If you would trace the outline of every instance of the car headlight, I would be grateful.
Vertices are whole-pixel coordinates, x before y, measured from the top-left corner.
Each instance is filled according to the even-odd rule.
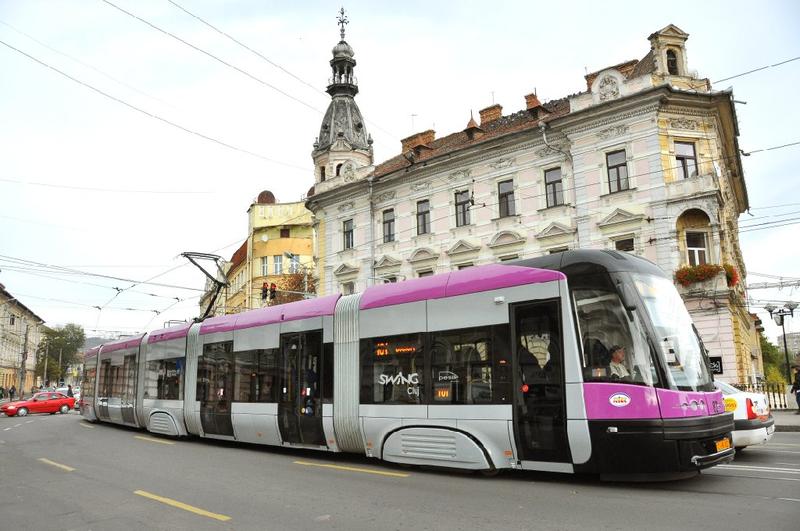
[[[16,408],[16,406],[8,406],[7,409],[10,410],[15,410]]]

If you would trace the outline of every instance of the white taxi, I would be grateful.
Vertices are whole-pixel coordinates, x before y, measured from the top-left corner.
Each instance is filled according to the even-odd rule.
[[[715,381],[714,386],[723,393],[725,412],[734,412],[734,430],[732,434],[733,445],[737,450],[741,450],[750,445],[764,444],[772,438],[775,430],[774,420],[770,412],[769,405],[765,395],[758,393],[744,392],[724,382]]]

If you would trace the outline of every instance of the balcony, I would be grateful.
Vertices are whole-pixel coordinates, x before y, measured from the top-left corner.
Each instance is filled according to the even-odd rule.
[[[688,199],[702,195],[719,193],[719,189],[716,176],[713,174],[705,174],[689,178],[666,183],[666,199],[669,201],[676,201]]]

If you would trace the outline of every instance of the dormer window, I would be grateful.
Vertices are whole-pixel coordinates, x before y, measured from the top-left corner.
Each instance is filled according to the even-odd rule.
[[[666,51],[667,61],[667,70],[670,75],[679,75],[677,55],[675,51],[671,49]]]
[[[337,177],[340,176],[341,172],[341,169],[343,165],[341,163],[337,165],[335,170],[335,174]]]

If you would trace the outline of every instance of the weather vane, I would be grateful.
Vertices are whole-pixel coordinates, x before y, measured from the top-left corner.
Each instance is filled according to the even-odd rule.
[[[342,7],[337,18],[338,23],[341,27],[340,30],[341,40],[344,41],[345,35],[345,25],[349,23],[349,21],[345,15],[345,11],[343,7]]]

